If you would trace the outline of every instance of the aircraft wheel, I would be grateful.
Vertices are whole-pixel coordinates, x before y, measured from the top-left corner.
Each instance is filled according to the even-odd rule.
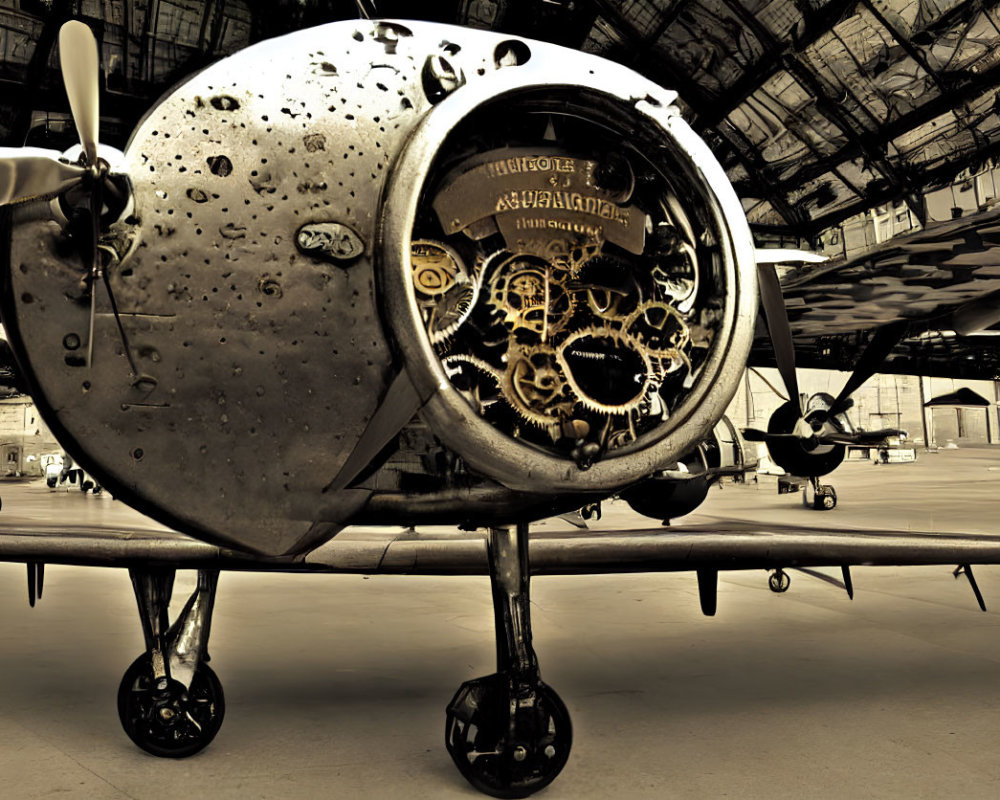
[[[510,719],[512,707],[507,677],[501,673],[464,683],[448,707],[446,725],[446,746],[459,771],[479,791],[497,798],[523,798],[547,786],[559,773],[567,762],[572,742],[572,730],[568,711],[556,692],[540,681],[534,689],[534,699],[516,700],[514,725]]]
[[[171,679],[154,680],[150,656],[142,653],[124,673],[118,692],[117,704],[120,721],[127,735],[140,748],[155,756],[171,758],[184,758],[197,753],[210,743],[220,728],[225,714],[225,703],[221,683],[211,667],[204,663],[199,665],[189,689]]]
[[[790,576],[783,570],[774,570],[769,574],[768,584],[771,591],[777,593],[783,593],[787,591],[790,585]]]
[[[831,510],[835,508],[837,504],[837,495],[833,485],[821,485],[812,494],[812,500],[808,501],[805,494],[803,496],[803,501],[806,506],[815,510],[824,511]]]

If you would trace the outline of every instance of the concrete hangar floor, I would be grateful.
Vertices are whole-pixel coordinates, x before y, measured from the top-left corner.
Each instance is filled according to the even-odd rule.
[[[569,764],[544,798],[994,798],[1000,795],[1000,569],[984,566],[975,571],[991,612],[980,613],[968,585],[943,567],[854,569],[855,601],[829,584],[795,571],[787,594],[772,594],[763,571],[722,573],[717,617],[701,617],[693,574],[654,574],[538,578],[532,583],[535,639],[545,678],[565,699],[573,718],[575,741]],[[312,798],[472,798],[478,796],[455,770],[443,746],[444,707],[461,681],[493,670],[492,616],[488,578],[223,574],[213,627],[211,659],[225,686],[228,713],[222,731],[206,752],[185,761],[158,760],[136,749],[121,731],[114,706],[116,684],[142,644],[131,588],[124,570],[48,567],[44,597],[34,610],[27,605],[23,564],[0,564],[0,785],[7,798]],[[782,523],[995,533],[1000,491],[1000,450],[970,449],[921,455],[915,464],[846,463],[833,477],[841,504],[830,513],[807,511],[796,496],[777,496],[774,478],[716,489],[693,521],[722,517]],[[51,492],[39,483],[1,485],[5,512],[16,502],[40,515],[68,507],[94,521],[132,513],[107,497]],[[645,525],[624,508],[612,507],[602,525]]]

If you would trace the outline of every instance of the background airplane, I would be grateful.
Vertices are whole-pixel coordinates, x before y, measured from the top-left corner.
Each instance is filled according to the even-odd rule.
[[[539,676],[529,633],[527,522],[648,481],[684,457],[719,419],[745,365],[775,359],[792,405],[760,438],[789,444],[800,474],[851,439],[835,422],[855,387],[902,347],[913,355],[912,331],[949,321],[957,332],[990,325],[992,283],[966,280],[989,260],[987,219],[962,220],[964,238],[944,246],[916,192],[995,146],[989,114],[973,135],[963,113],[954,115],[961,146],[942,133],[934,170],[925,165],[927,115],[984,91],[991,31],[980,10],[913,23],[913,38],[868,5],[847,21],[863,42],[872,16],[899,46],[874,63],[835,52],[845,8],[832,4],[774,32],[740,4],[670,18],[602,1],[580,10],[560,3],[451,8],[450,18],[501,33],[406,22],[353,22],[260,45],[206,68],[149,109],[120,156],[102,162],[94,74],[113,62],[79,25],[66,28],[60,51],[83,156],[74,165],[45,153],[3,153],[9,260],[3,272],[3,319],[31,393],[62,442],[116,496],[202,542],[158,532],[140,542],[126,530],[101,537],[69,527],[51,541],[7,542],[3,557],[27,560],[36,595],[44,561],[129,565],[148,647],[123,678],[118,709],[127,734],[156,755],[186,756],[206,746],[222,723],[222,686],[204,661],[218,569],[490,570],[497,612],[498,673],[463,685],[449,707],[448,750],[472,785],[497,796],[522,796],[548,785],[568,758],[572,732],[564,705]],[[801,408],[795,388],[795,340],[809,313],[789,318],[776,270],[754,264],[754,244],[811,244],[851,215],[898,197],[917,210],[926,246],[871,264],[876,279],[902,264],[901,282],[929,301],[878,302],[881,316],[860,316],[851,332],[825,328],[856,372],[827,408]],[[605,538],[596,552],[581,538],[532,545],[535,571],[695,568],[705,613],[713,613],[718,568],[825,563],[993,562],[997,548],[976,538],[851,537],[849,546],[804,533],[776,550],[771,542],[719,528],[711,540],[657,533]],[[333,560],[308,558],[348,523],[489,525],[486,558],[475,542],[400,537],[378,545],[380,558],[346,563],[333,538]],[[855,93],[840,105],[824,83],[842,62],[886,105],[887,127]],[[174,568],[200,567],[198,588],[173,626],[166,617]],[[227,16],[217,8],[204,14],[199,40],[221,46]],[[547,30],[587,52],[573,54],[521,37]],[[771,345],[753,328],[758,270]],[[915,67],[924,93],[883,92]],[[839,263],[794,278],[815,288],[844,265]],[[736,58],[717,31],[738,31],[748,49]],[[965,71],[945,79],[923,49]],[[133,16],[125,26],[121,63],[131,60]],[[690,57],[691,72],[681,81],[673,53]],[[592,53],[626,59],[639,73],[597,58]],[[68,10],[68,3],[44,19],[43,34]],[[47,51],[27,66],[44,74]],[[954,255],[963,269],[940,274]]]

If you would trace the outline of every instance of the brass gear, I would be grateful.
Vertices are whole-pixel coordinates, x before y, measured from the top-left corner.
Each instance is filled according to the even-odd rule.
[[[411,262],[414,287],[418,304],[422,309],[425,324],[432,344],[438,345],[444,342],[459,329],[472,312],[478,299],[479,288],[477,282],[472,278],[458,253],[448,245],[432,240],[414,240],[411,246]]]
[[[639,340],[618,328],[593,326],[581,329],[571,334],[562,342],[557,351],[557,361],[562,370],[569,388],[583,407],[595,412],[608,415],[623,415],[640,406],[654,388],[652,380],[654,369],[652,361]],[[641,363],[642,383],[640,390],[631,398],[622,403],[605,403],[590,395],[579,383],[566,356],[567,350],[575,343],[586,338],[609,341],[613,347],[624,349],[634,354]],[[610,356],[605,353],[596,353],[592,356],[600,360]]]
[[[651,359],[659,362],[664,375],[675,371],[685,364],[690,368],[690,362],[683,349],[690,345],[691,332],[682,315],[670,304],[658,301],[647,301],[639,305],[624,321],[623,328],[625,333],[639,341]]]
[[[566,286],[564,280],[568,273],[557,269],[539,259],[515,255],[504,261],[496,267],[489,281],[489,303],[503,318],[504,324],[511,330],[526,330],[538,335],[550,337],[564,329],[573,315],[576,305],[574,295]]]
[[[425,297],[435,297],[445,293],[458,282],[469,282],[469,276],[460,256],[453,248],[441,242],[420,239],[411,242],[411,263],[414,288],[418,295]]]
[[[493,379],[499,387],[503,386],[504,374],[484,360],[473,356],[461,354],[444,356],[441,360],[442,365],[447,369],[456,364],[467,364]]]
[[[561,239],[554,239],[545,250],[545,257],[556,269],[566,272],[570,278],[575,278],[584,264],[588,261],[599,256],[602,251],[602,241],[598,239],[581,239],[573,245]]]
[[[556,350],[550,346],[540,345],[527,347],[513,347],[507,351],[508,365],[501,382],[502,394],[513,409],[527,422],[549,430],[571,416],[575,401],[569,392],[566,380],[559,365]]]
[[[432,345],[438,345],[448,340],[470,316],[478,299],[478,286],[472,282],[457,282],[439,296],[428,312],[426,324]]]

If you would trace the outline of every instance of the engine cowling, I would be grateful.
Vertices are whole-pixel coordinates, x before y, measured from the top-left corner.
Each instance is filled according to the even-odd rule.
[[[330,490],[401,369],[417,391],[423,425],[481,479],[523,494],[604,493],[639,480],[690,449],[721,415],[735,390],[750,344],[756,301],[751,238],[739,203],[719,165],[672,105],[676,96],[617,64],[543,43],[427,23],[351,21],[304,31],[254,46],[198,73],[159,102],[134,133],[121,164],[132,198],[119,219],[107,219],[100,243],[110,292],[88,282],[78,234],[58,203],[28,202],[13,214],[9,268],[2,270],[4,323],[39,408],[66,449],[117,496],[170,525],[209,540],[274,554],[303,552],[356,518],[379,486]],[[84,358],[93,322],[93,360]]]
[[[611,490],[642,478],[690,450],[722,414],[734,392],[746,358],[757,299],[751,240],[742,209],[719,164],[673,106],[676,96],[620,66],[551,45],[492,37],[490,47],[502,67],[466,84],[436,105],[415,129],[392,173],[382,210],[380,283],[388,304],[387,325],[424,403],[421,415],[441,439],[479,471],[512,488],[528,491],[573,492]],[[471,42],[486,34],[465,32]]]

